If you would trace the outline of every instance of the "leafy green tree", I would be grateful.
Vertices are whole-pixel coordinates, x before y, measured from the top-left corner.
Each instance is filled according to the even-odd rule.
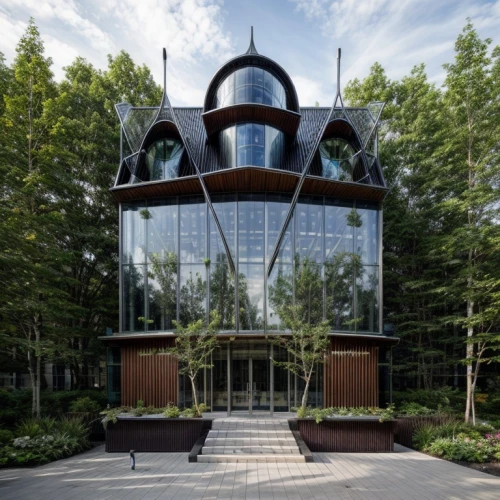
[[[207,283],[197,271],[194,276],[191,271],[189,277],[184,285],[182,285],[180,292],[180,323],[185,326],[191,323],[204,318],[206,314],[205,312],[206,292]]]
[[[474,394],[481,358],[489,342],[494,340],[498,341],[498,335],[489,335],[496,331],[500,318],[495,296],[500,287],[500,278],[497,271],[500,263],[500,228],[498,224],[500,201],[498,186],[500,179],[499,143],[500,127],[500,47],[496,48],[490,57],[488,50],[491,40],[481,40],[469,21],[457,39],[455,46],[455,62],[444,66],[447,72],[445,83],[446,90],[443,96],[447,126],[443,131],[445,135],[445,144],[439,152],[443,174],[439,179],[449,195],[439,205],[441,216],[446,217],[453,213],[458,219],[457,223],[444,238],[442,248],[446,253],[455,276],[452,289],[456,299],[465,305],[465,313],[455,321],[467,330],[467,338],[465,362],[467,366],[467,399],[464,420],[475,422]]]

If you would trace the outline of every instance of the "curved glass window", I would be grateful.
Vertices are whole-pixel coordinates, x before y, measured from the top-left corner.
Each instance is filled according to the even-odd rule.
[[[246,123],[234,126],[224,130],[221,134],[222,142],[221,148],[224,154],[225,159],[225,163],[228,168],[244,166],[253,166],[273,168],[279,169],[282,161],[284,146],[284,134],[278,130],[266,125]]]
[[[154,142],[146,151],[146,165],[149,172],[149,181],[173,179],[179,177],[179,169],[184,148],[180,141],[172,139],[162,139]]]
[[[282,83],[270,73],[261,68],[253,67],[245,67],[237,70],[229,75],[220,85],[216,94],[216,108],[219,108],[236,104],[251,103],[263,104],[286,109],[286,93]]]
[[[330,179],[345,181],[353,181],[353,172],[358,156],[351,144],[344,140],[339,138],[332,138],[321,141],[319,149],[322,166],[322,177]]]

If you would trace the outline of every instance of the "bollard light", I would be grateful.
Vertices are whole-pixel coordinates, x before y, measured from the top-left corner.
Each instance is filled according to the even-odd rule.
[[[135,450],[130,450],[130,460],[131,470],[135,470]]]

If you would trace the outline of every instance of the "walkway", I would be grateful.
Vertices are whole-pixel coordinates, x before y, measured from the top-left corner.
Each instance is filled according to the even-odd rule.
[[[0,470],[0,499],[5,500],[36,500],[121,499],[134,500],[173,499],[177,500],[216,499],[314,499],[419,500],[454,499],[499,500],[500,479],[495,477],[421,454],[398,446],[393,454],[350,454],[320,453],[314,454],[315,463],[188,463],[187,453],[166,454],[154,453],[136,453],[137,464],[135,472],[130,470],[129,457],[126,453],[106,454],[102,446],[83,454],[33,469]]]

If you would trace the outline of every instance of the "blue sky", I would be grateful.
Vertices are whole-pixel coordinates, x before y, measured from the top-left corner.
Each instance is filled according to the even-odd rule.
[[[210,79],[220,65],[231,57],[245,52],[248,46],[250,25],[254,26],[257,51],[280,63],[295,82],[301,106],[313,105],[316,100],[323,106],[331,106],[335,93],[335,61],[337,47],[342,47],[342,82],[367,76],[371,65],[378,61],[384,66],[390,78],[398,79],[409,73],[414,65],[425,62],[430,80],[441,86],[444,79],[443,63],[453,61],[453,43],[469,16],[482,38],[491,37],[494,45],[500,44],[500,0],[161,0],[0,0],[0,49],[10,64],[15,56],[15,47],[30,17],[34,17],[44,39],[47,53],[54,61],[53,70],[57,79],[63,78],[63,67],[71,63],[77,55],[83,56],[98,68],[106,68],[106,54],[116,54],[121,48],[130,53],[137,63],[149,65],[157,82],[161,82],[161,47],[166,46],[169,54],[168,93],[174,105],[200,106]]]

